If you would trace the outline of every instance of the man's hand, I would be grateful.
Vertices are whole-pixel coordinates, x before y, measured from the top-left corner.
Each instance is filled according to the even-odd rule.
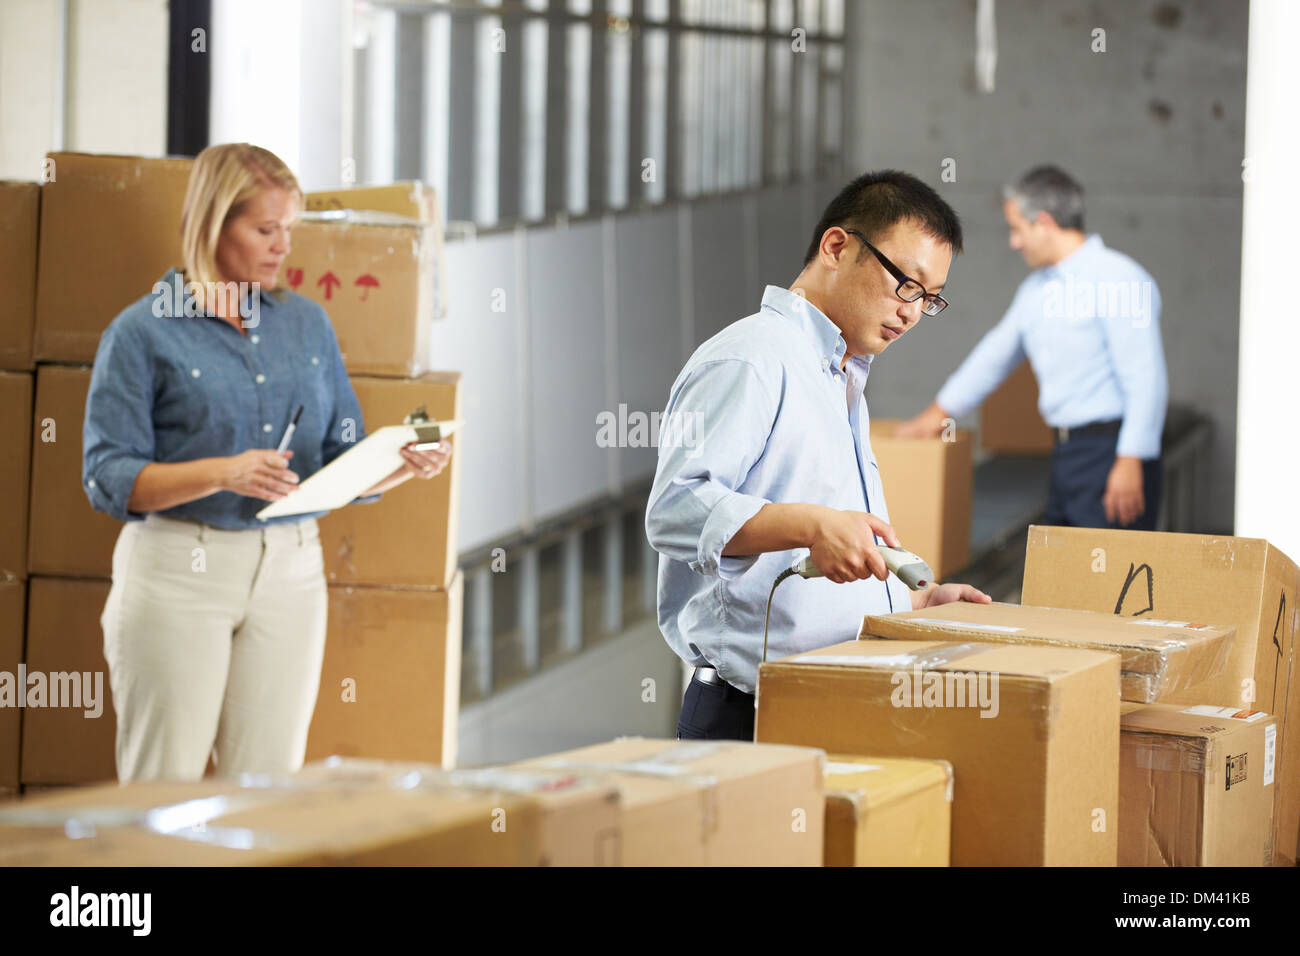
[[[819,515],[810,549],[813,563],[830,580],[836,583],[844,583],[874,577],[884,581],[889,574],[884,558],[875,545],[875,535],[879,535],[891,547],[902,547],[891,525],[874,515],[866,512],[826,509]]]
[[[1117,457],[1109,475],[1103,499],[1103,505],[1107,520],[1125,526],[1129,525],[1145,512],[1145,503],[1143,489],[1143,472],[1141,459],[1132,457]]]
[[[916,610],[959,601],[986,604],[993,602],[990,596],[969,585],[954,583],[947,583],[939,585],[933,585],[929,588],[911,593],[912,609]]]
[[[900,424],[895,430],[895,435],[902,437],[936,437],[941,433],[950,417],[944,409],[935,402],[919,415]]]

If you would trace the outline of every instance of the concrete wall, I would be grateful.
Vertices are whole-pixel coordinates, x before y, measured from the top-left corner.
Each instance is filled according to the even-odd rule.
[[[874,415],[911,415],[923,408],[984,332],[1000,318],[1027,268],[1008,248],[998,188],[1038,162],[1057,162],[1082,181],[1087,192],[1087,225],[1111,246],[1135,257],[1155,277],[1163,298],[1162,326],[1173,400],[1192,404],[1215,420],[1214,446],[1201,474],[1202,531],[1228,531],[1233,521],[1247,4],[1192,0],[998,0],[996,92],[974,90],[975,4],[942,0],[865,0],[847,4],[850,114],[849,156],[855,169],[902,167],[935,186],[957,208],[966,229],[967,253],[954,264],[946,293],[953,305],[940,317],[923,321],[874,365],[866,394]],[[941,182],[941,165],[947,157],[956,161],[956,182]],[[1105,29],[1106,52],[1092,52],[1093,30]]]

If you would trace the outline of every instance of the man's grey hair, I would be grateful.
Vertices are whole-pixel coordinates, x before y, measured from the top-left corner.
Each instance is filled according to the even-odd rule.
[[[1029,170],[1013,185],[1003,187],[1003,199],[1015,202],[1024,216],[1031,220],[1040,210],[1048,213],[1061,229],[1084,230],[1084,188],[1065,171],[1056,166],[1046,165]]]

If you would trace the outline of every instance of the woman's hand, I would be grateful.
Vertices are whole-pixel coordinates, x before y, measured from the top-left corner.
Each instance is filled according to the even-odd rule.
[[[295,489],[299,480],[298,475],[287,467],[289,458],[295,453],[290,449],[282,454],[266,449],[251,449],[238,455],[214,459],[220,463],[219,485],[221,489],[269,501],[279,500]]]
[[[424,479],[430,479],[437,476],[448,465],[452,452],[451,444],[443,440],[437,447],[427,451],[417,451],[413,442],[399,449],[405,461],[403,468],[413,476]]]

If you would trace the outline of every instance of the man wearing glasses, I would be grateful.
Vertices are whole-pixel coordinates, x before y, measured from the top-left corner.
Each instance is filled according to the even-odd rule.
[[[935,315],[948,305],[942,294],[953,255],[962,250],[961,226],[954,211],[930,188],[906,173],[886,171],[861,175],[832,200],[814,230],[803,269],[789,289],[767,285],[759,312],[731,324],[697,349],[671,387],[663,433],[693,436],[689,442],[660,439],[658,467],[646,514],[647,537],[660,555],[658,601],[659,627],[675,653],[696,669],[684,695],[678,737],[753,740],[756,683],[769,595],[777,575],[808,554],[826,577],[795,581],[773,592],[768,658],[778,658],[853,638],[865,613],[888,613],[962,600],[989,602],[987,594],[953,582],[913,593],[888,571],[876,544],[900,545],[889,523],[880,474],[869,443],[864,385],[873,359],[926,315]]]
[[[979,406],[1027,356],[1039,384],[1039,412],[1056,433],[1045,524],[1154,530],[1161,491],[1161,442],[1168,388],[1159,324],[1160,296],[1153,278],[1134,260],[1104,245],[1099,235],[1084,235],[1083,188],[1060,168],[1046,166],[1033,169],[1005,191],[1003,209],[1010,231],[1009,243],[1034,271],[1023,281],[1006,313],[949,378],[928,410],[900,427],[899,434],[937,435],[947,418],[963,416]]]

